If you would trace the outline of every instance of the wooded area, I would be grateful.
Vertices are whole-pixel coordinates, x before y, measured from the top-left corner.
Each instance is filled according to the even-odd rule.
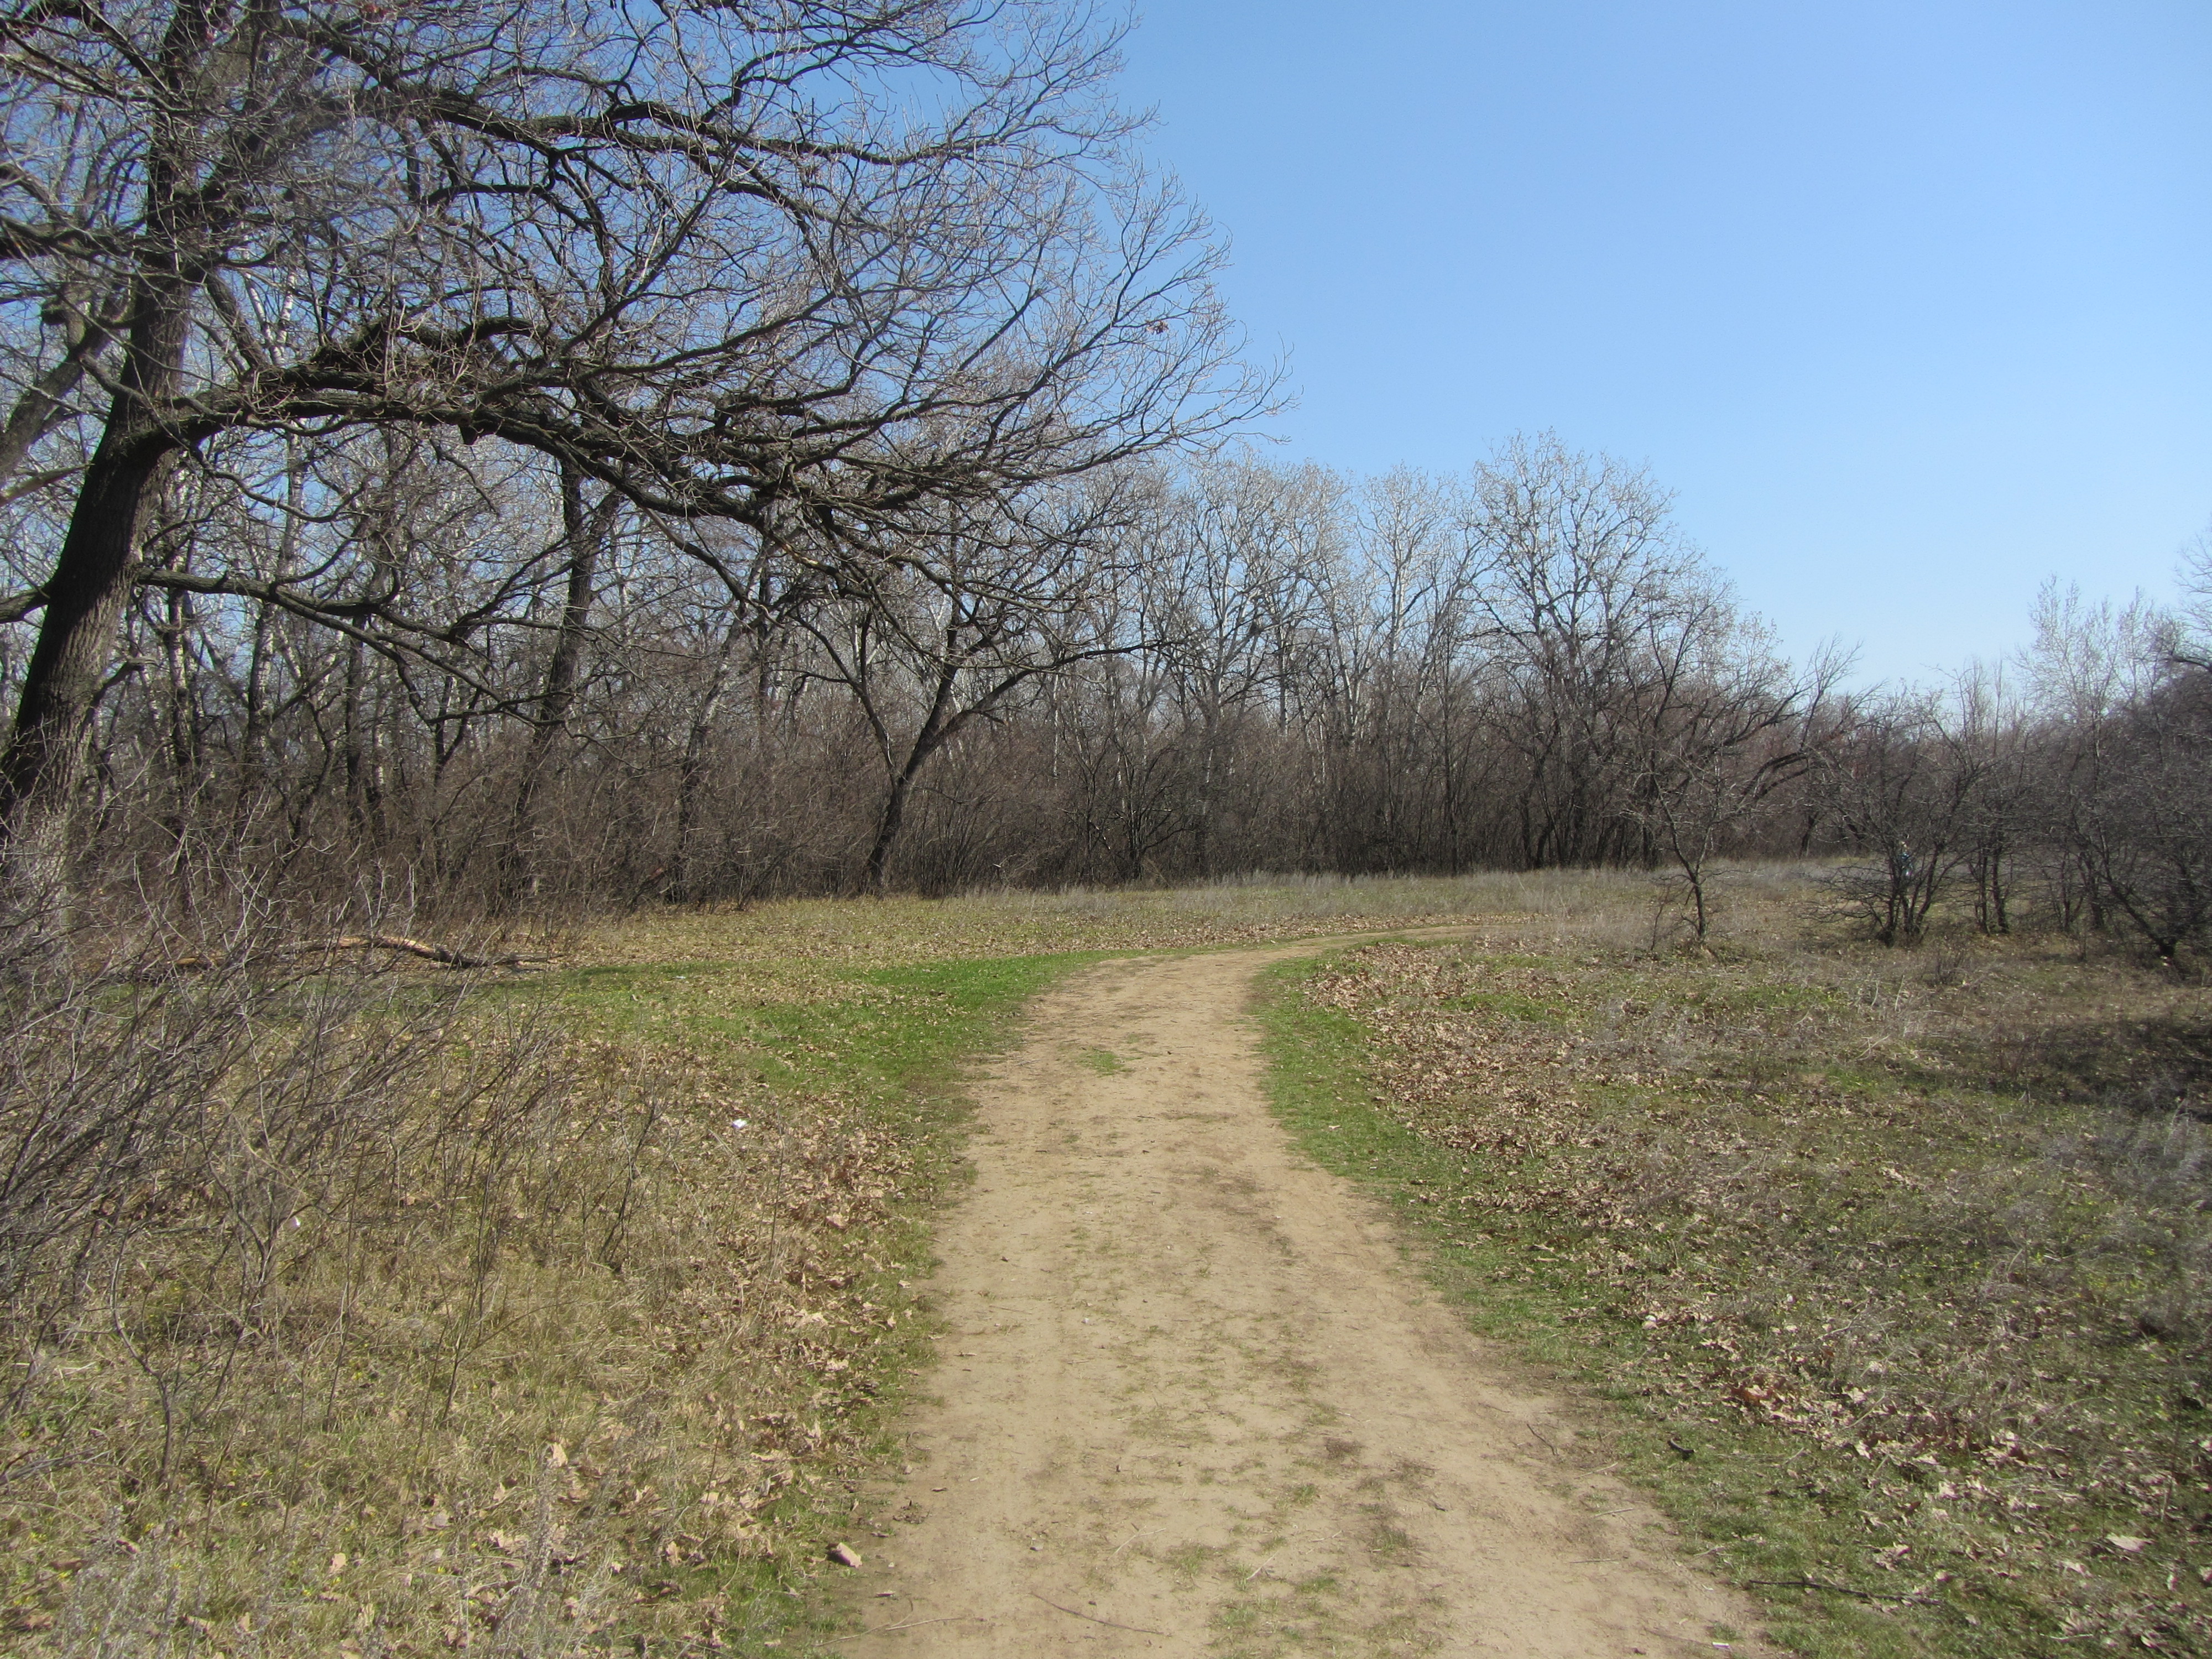
[[[1670,521],[1666,491],[1639,471],[1540,435],[1510,441],[1462,476],[1360,478],[1256,459],[1230,441],[1271,405],[1278,377],[1249,363],[1210,284],[1221,254],[1202,216],[1132,160],[1132,124],[1107,99],[1115,33],[1052,3],[621,9],[465,0],[403,8],[193,3],[22,10],[7,19],[0,354],[12,398],[0,459],[9,573],[0,679],[16,711],[0,774],[0,815],[19,891],[337,893],[404,890],[436,910],[476,915],[796,894],[1204,878],[1241,871],[1427,872],[1625,863],[1674,871],[1701,933],[1713,857],[1831,850],[1867,859],[1845,885],[1885,941],[1915,939],[1946,884],[1964,875],[1993,930],[2038,903],[2063,925],[2117,926],[2170,957],[2207,926],[2206,671],[2183,620],[2049,596],[2037,654],[1934,691],[1843,692],[1844,654],[1792,665]]]

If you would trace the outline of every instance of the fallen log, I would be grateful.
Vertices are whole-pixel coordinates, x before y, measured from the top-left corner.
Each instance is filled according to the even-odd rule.
[[[350,950],[376,950],[410,955],[455,969],[516,969],[550,962],[550,956],[516,954],[492,957],[475,957],[450,946],[392,933],[345,934],[326,940],[248,949],[224,957],[197,955],[174,959],[166,965],[173,971],[195,972],[244,965],[253,961],[272,957],[295,958]]]

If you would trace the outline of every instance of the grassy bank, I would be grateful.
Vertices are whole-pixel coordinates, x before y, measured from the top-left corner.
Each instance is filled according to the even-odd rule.
[[[1428,1243],[1433,1268],[1484,1332],[1586,1389],[1607,1460],[1654,1491],[1719,1571],[1765,1600],[1777,1638],[1806,1654],[2063,1654],[2084,1645],[2212,1651],[2212,1346],[2206,992],[2060,939],[1942,939],[1918,953],[1881,951],[1820,914],[1819,889],[1776,872],[1739,886],[1728,934],[1709,954],[1654,951],[1647,898],[1632,883],[1594,879],[1460,944],[1382,944],[1282,969],[1267,1016],[1279,1109],[1306,1151],[1331,1170],[1378,1184]]]

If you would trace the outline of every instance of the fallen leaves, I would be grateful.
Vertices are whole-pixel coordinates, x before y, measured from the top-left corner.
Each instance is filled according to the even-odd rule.
[[[2126,1572],[2186,1543],[2191,1516],[2212,1514],[2212,1437],[2176,1440],[2160,1405],[2177,1397],[2163,1352],[2173,1316],[2136,1316],[2160,1263],[2212,1262],[2212,1216],[2100,1175],[2116,1158],[2155,1158],[2124,1140],[2051,1142],[2057,1111],[2030,1119],[2002,1089],[1967,1093],[1974,1066],[1925,998],[1911,1000],[1911,1042],[1885,1027],[1908,1000],[1834,996],[1835,964],[1780,951],[1756,960],[1694,963],[1517,957],[1506,948],[1385,943],[1350,952],[1307,981],[1310,1000],[1359,1022],[1378,1104],[1403,1127],[1463,1160],[1462,1188],[1407,1196],[1482,1233],[1491,1279],[1556,1296],[1561,1322],[1600,1318],[1642,1334],[1646,1349],[1612,1381],[1803,1443],[1804,1469],[1861,1495],[1869,1526],[1887,1534],[1876,1564],[1893,1570],[1935,1547],[2081,1615],[2085,1629],[2148,1648],[2212,1644],[2212,1606],[2167,1607]],[[2025,1547],[2039,1537],[2060,1542],[2095,1515],[2098,1559],[2124,1582],[2096,1582],[2094,1614],[2071,1604],[2088,1571],[2074,1555]],[[2007,1013],[2010,1031],[2044,1018],[2023,992]]]

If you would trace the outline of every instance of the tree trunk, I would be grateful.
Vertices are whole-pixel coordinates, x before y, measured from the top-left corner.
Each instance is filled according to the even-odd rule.
[[[107,429],[86,474],[53,575],[45,586],[46,601],[38,639],[26,672],[12,732],[0,763],[0,839],[13,841],[35,818],[48,818],[66,801],[76,769],[79,748],[114,651],[118,622],[130,590],[130,572],[141,510],[149,484],[172,442],[168,435],[137,417],[133,394],[126,388],[118,392]]]
[[[891,849],[901,828],[912,787],[923,757],[918,750],[893,780],[865,866],[864,881],[866,891],[878,897],[888,896],[888,864]]]
[[[702,897],[696,844],[699,833],[700,805],[706,781],[708,750],[731,678],[731,664],[743,627],[742,617],[732,617],[725,631],[707,690],[688,725],[685,744],[679,767],[674,892],[677,897],[689,901]],[[757,707],[765,707],[765,697],[757,700]]]
[[[245,689],[244,726],[240,742],[236,818],[243,827],[258,811],[265,785],[270,714],[268,707],[268,684],[274,647],[275,607],[264,602],[256,604]],[[286,513],[270,574],[273,581],[283,582],[289,575],[301,529],[301,501],[306,465],[294,450],[286,470]]]
[[[343,695],[341,759],[348,805],[361,845],[373,848],[381,842],[383,821],[380,767],[374,750],[378,738],[369,729],[364,702],[367,690],[365,647],[358,638],[348,641]]]
[[[264,787],[269,732],[268,688],[274,608],[265,603],[256,605],[243,696],[243,721],[238,761],[237,817],[241,824],[250,819]]]
[[[142,509],[161,464],[179,444],[161,409],[179,385],[198,279],[188,268],[185,249],[203,210],[175,144],[197,141],[197,133],[162,133],[148,155],[145,220],[151,254],[130,289],[123,362],[100,442],[86,470],[52,575],[42,587],[46,599],[39,636],[24,676],[13,729],[0,763],[0,845],[11,845],[34,822],[54,826],[69,799],[82,743],[114,653],[118,626],[129,589]],[[203,8],[186,3],[173,15],[161,54],[162,75],[180,82],[206,46],[209,33]],[[18,410],[28,422],[44,418],[27,407]]]
[[[581,472],[565,461],[561,469],[564,541],[569,555],[563,610],[539,698],[510,825],[506,884],[509,896],[536,890],[541,872],[537,854],[537,799],[574,707],[600,555],[618,500],[611,489],[587,515],[583,504]]]
[[[963,714],[947,717],[958,674],[957,663],[948,662],[940,669],[929,708],[902,765],[892,775],[889,793],[865,866],[864,881],[866,891],[878,897],[888,896],[888,864],[892,848],[900,830],[915,779],[932,756],[957,733],[967,717]]]
[[[1201,883],[1212,879],[1213,855],[1212,816],[1217,742],[1218,715],[1210,703],[1204,708],[1200,739],[1200,764],[1196,800],[1192,822],[1194,864],[1198,878]]]
[[[100,440],[86,469],[53,573],[42,587],[46,605],[0,769],[0,848],[13,848],[30,829],[43,841],[60,826],[90,720],[115,652],[118,625],[129,592],[142,512],[160,467],[184,441],[165,406],[180,387],[197,294],[213,260],[209,216],[217,201],[194,171],[208,153],[203,112],[222,110],[229,94],[253,72],[258,52],[235,50],[207,0],[179,0],[170,13],[151,76],[158,94],[150,113],[138,266],[123,297],[121,362]],[[106,343],[97,327],[81,337],[41,388],[57,402]],[[27,400],[10,414],[11,441],[28,447],[54,408]]]

